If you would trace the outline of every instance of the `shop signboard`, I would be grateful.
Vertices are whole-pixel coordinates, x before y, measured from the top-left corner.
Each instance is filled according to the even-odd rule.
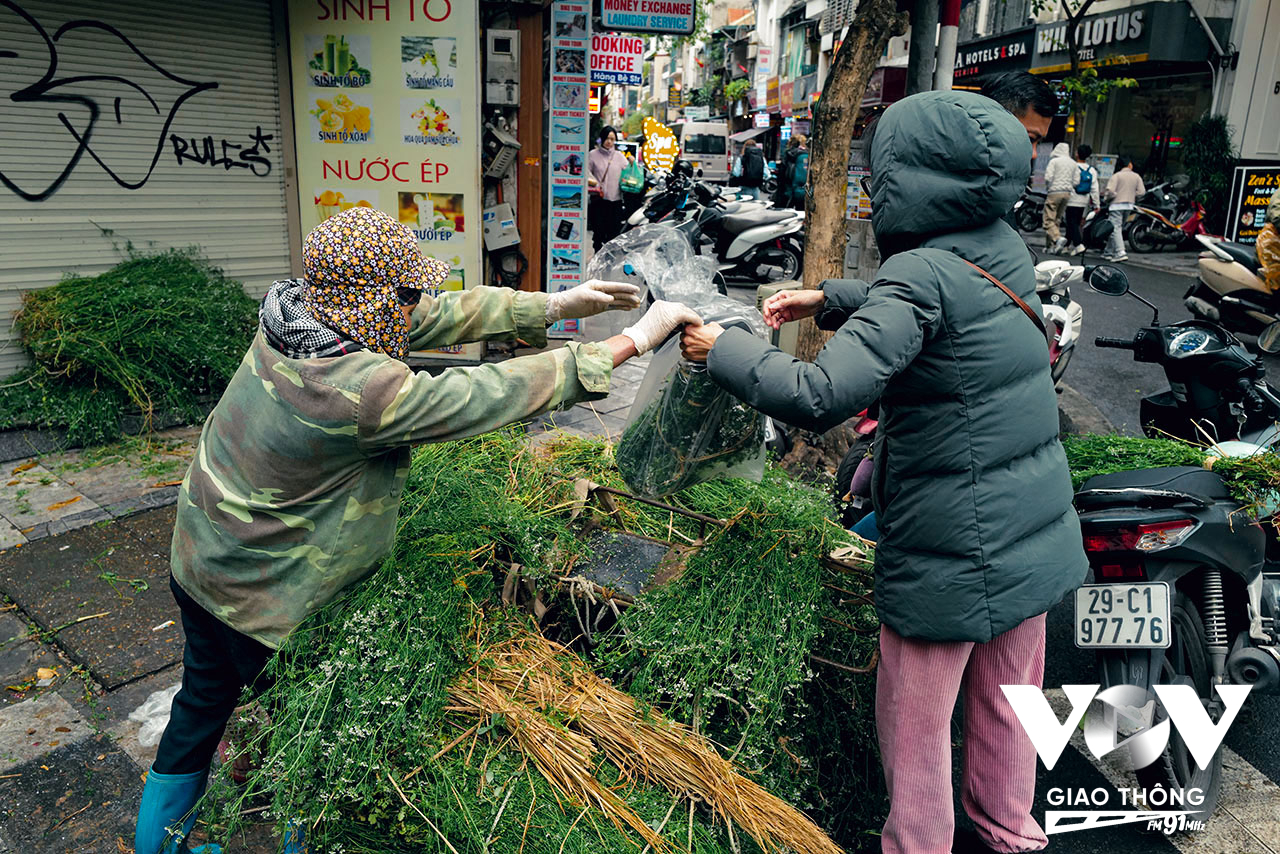
[[[792,105],[793,113],[797,115],[807,115],[810,101],[810,93],[816,92],[817,82],[817,77],[816,73],[796,79],[793,84],[792,95]]]
[[[480,73],[477,5],[456,3],[436,6],[365,4],[337,19],[323,3],[289,0],[290,43],[301,48],[291,51],[300,220],[304,234],[328,217],[355,206],[378,208],[412,229],[424,254],[448,262],[453,272],[438,290],[460,290],[480,283],[482,241],[480,233],[480,123],[478,110]],[[453,345],[431,353],[465,359],[478,359],[478,345]]]
[[[1203,62],[1210,49],[1208,39],[1194,17],[1178,4],[1152,2],[1123,8],[1086,17],[1077,27],[1077,49],[1081,67],[1147,62]],[[1031,70],[1036,75],[1070,71],[1066,21],[1037,26]]]
[[[1255,244],[1259,233],[1265,224],[1265,212],[1274,194],[1280,186],[1280,166],[1238,166],[1234,172],[1228,217],[1227,236],[1230,240],[1249,245]]]
[[[642,150],[642,157],[645,167],[652,170],[668,171],[673,167],[679,151],[679,143],[673,131],[663,123],[652,117],[645,117],[643,124],[643,133],[645,140]]]
[[[864,108],[887,105],[905,97],[906,85],[906,67],[885,66],[877,68],[871,75],[860,106]]]
[[[762,104],[767,102],[769,80],[773,73],[773,47],[765,45],[759,45],[754,72],[754,89],[758,103]]]
[[[578,60],[592,43],[588,0],[556,0],[551,5],[552,35],[550,44],[551,56],[550,107],[548,150],[551,161],[551,176],[548,189],[546,238],[547,242],[547,292],[552,293],[574,287],[581,281],[587,226],[587,161],[590,150],[588,105],[590,85],[587,62]],[[581,320],[560,320],[548,328],[548,337],[574,337],[582,331]],[[579,54],[572,63],[560,61],[563,54]]]
[[[597,14],[603,27],[610,30],[653,33],[672,35],[691,35],[695,28],[695,0],[595,0]]]
[[[770,115],[766,112],[757,112],[753,118],[753,127],[758,128],[766,128],[770,126]]]
[[[790,117],[793,113],[793,95],[794,81],[787,81],[779,86],[780,113],[785,117]]]
[[[766,108],[769,113],[778,113],[780,109],[780,89],[778,77],[774,76],[768,79],[766,102]]]
[[[642,85],[644,42],[642,38],[616,33],[592,33],[589,60],[592,83],[607,83],[637,86]]]
[[[683,101],[681,89],[678,84],[671,84],[668,88],[667,104],[669,109],[681,109],[683,106]]]
[[[706,105],[699,105],[697,106],[691,105],[685,108],[684,112],[686,120],[691,121],[707,121],[710,117],[710,107]]]
[[[957,49],[954,76],[955,81],[962,81],[1030,68],[1035,40],[1035,27],[1028,27],[1020,31],[1005,33],[998,36],[976,40],[959,45]]]

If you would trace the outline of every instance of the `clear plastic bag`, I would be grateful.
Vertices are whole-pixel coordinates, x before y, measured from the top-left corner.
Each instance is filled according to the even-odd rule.
[[[681,358],[678,338],[674,338],[656,350],[629,413],[627,427],[615,450],[616,463],[629,488],[638,495],[654,497],[672,494],[695,484],[720,477],[742,477],[759,481],[764,474],[767,418],[719,387],[710,376],[705,365],[691,363]],[[698,313],[704,321],[745,329],[760,338],[767,338],[767,329],[759,312],[718,292],[715,284],[716,262],[690,254],[676,266],[654,265],[646,269],[648,284],[654,298],[682,302]]]

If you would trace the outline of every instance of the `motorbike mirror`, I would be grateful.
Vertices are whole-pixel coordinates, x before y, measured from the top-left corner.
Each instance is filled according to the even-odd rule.
[[[1276,321],[1265,327],[1258,337],[1258,344],[1260,349],[1264,352],[1270,354],[1280,353],[1280,321]]]
[[[1129,282],[1124,271],[1116,267],[1108,265],[1098,265],[1087,271],[1086,277],[1090,288],[1105,295],[1114,296],[1122,296],[1129,292]]]

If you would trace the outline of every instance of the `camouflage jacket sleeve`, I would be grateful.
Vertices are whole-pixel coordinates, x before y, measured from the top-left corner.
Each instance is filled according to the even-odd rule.
[[[543,347],[546,343],[546,293],[514,291],[510,289],[481,286],[469,290],[444,292],[435,297],[425,296],[413,314],[409,342],[410,350],[430,349],[448,345],[495,339],[521,338],[534,347]]]
[[[602,343],[570,343],[563,348],[476,367],[449,368],[437,376],[412,372],[404,363],[391,359],[374,370],[364,386],[359,404],[357,442],[368,453],[395,446],[426,441],[445,441],[483,433],[565,404],[602,398],[608,393],[612,368],[612,352]]]

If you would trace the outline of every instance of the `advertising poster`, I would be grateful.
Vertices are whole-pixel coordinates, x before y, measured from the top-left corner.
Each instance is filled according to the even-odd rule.
[[[869,196],[863,192],[862,179],[870,177],[870,168],[860,165],[848,165],[848,172],[846,198],[846,219],[855,220],[870,220],[871,208],[871,201]]]
[[[380,209],[412,229],[424,254],[450,263],[453,272],[439,290],[458,290],[480,283],[482,241],[475,231],[480,223],[480,142],[479,41],[477,4],[348,4],[340,17],[332,4],[290,0],[290,38],[298,164],[301,226],[304,234],[327,217],[356,206]],[[458,345],[429,353],[471,359],[479,358],[479,345]]]
[[[1265,224],[1265,211],[1280,184],[1280,167],[1272,166],[1236,167],[1232,182],[1231,205],[1228,213],[1227,236],[1229,240],[1249,245],[1255,244],[1259,233]]]
[[[587,159],[590,151],[588,101],[590,93],[590,70],[585,59],[592,43],[589,0],[555,0],[551,8],[552,31],[551,45],[550,116],[548,147],[552,170],[548,193],[547,252],[547,293],[573,288],[581,281],[587,228]],[[582,322],[576,319],[559,321],[548,329],[548,337],[574,337],[582,332]]]

